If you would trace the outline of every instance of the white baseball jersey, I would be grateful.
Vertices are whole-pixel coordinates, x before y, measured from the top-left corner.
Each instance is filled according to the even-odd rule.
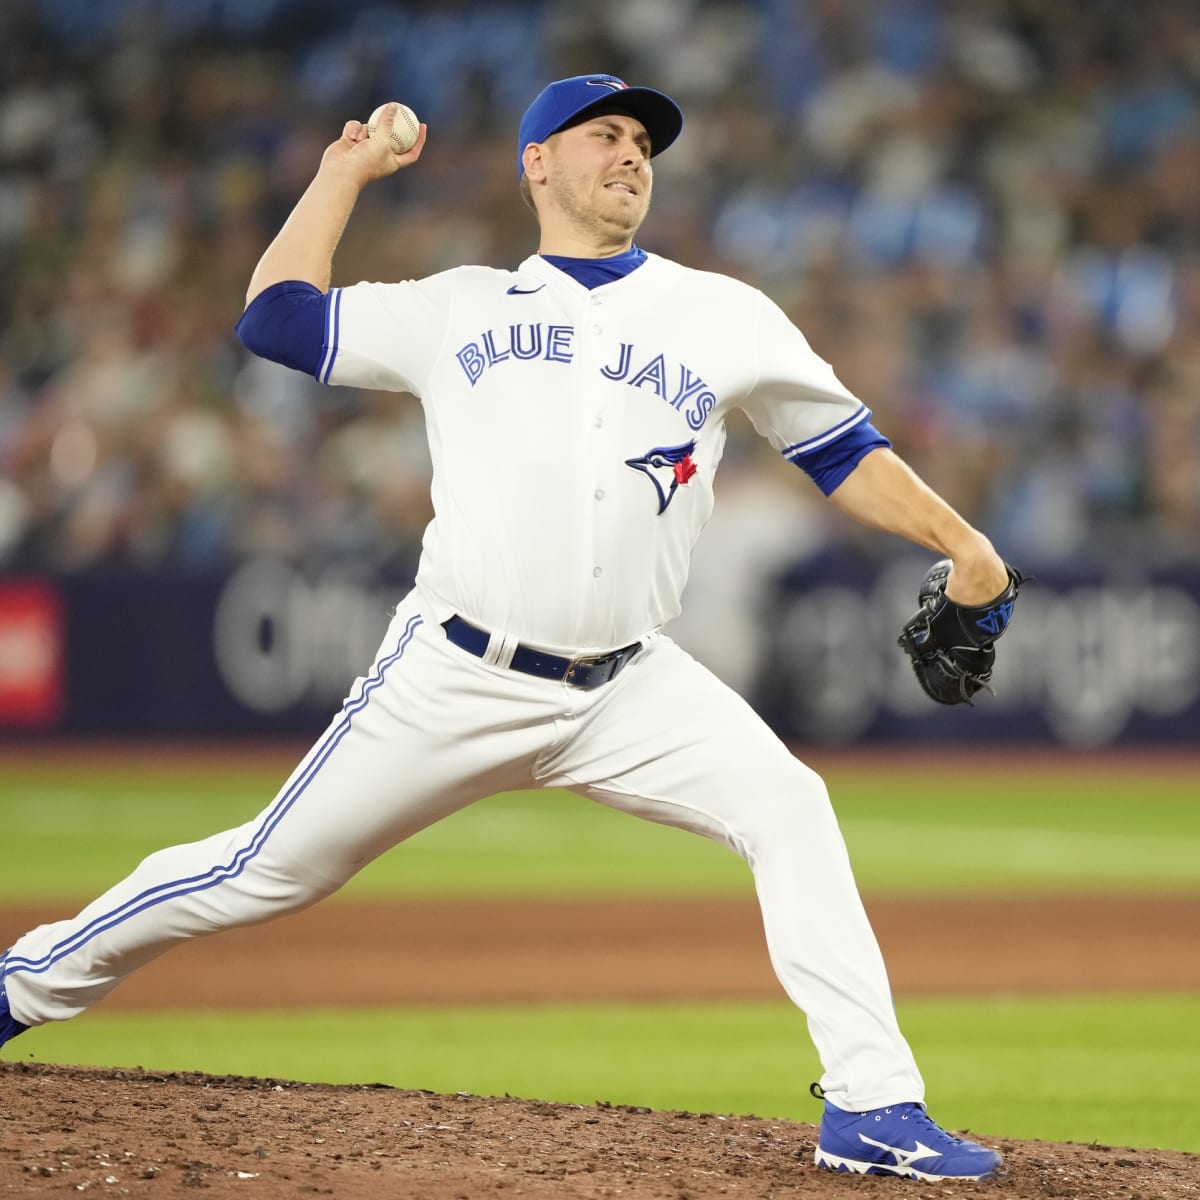
[[[727,412],[740,406],[776,448],[789,456],[817,446],[870,417],[777,306],[760,292],[738,281],[651,256],[633,273],[592,292],[540,256],[528,257],[515,272],[465,266],[414,282],[368,283],[332,290],[320,379],[328,383],[410,391],[424,402],[432,460],[434,519],[426,532],[417,583],[440,620],[457,612],[499,636],[570,654],[603,652],[641,638],[677,615],[692,546],[712,511],[714,475],[723,450]]]

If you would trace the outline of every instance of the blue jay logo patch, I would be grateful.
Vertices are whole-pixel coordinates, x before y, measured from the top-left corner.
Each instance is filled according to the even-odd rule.
[[[586,81],[587,85],[607,87],[615,91],[628,89],[629,85],[618,78],[613,76],[606,75],[590,78]]]
[[[691,457],[697,443],[693,440],[684,444],[671,447],[655,447],[641,457],[625,460],[625,465],[644,474],[654,486],[659,501],[658,515],[662,514],[669,505],[679,486],[686,485],[698,470]]]

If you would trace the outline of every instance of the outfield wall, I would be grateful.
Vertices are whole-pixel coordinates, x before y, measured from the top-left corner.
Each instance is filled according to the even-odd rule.
[[[1091,745],[1123,743],[1200,745],[1200,568],[1101,574],[1044,570],[1021,596],[1014,624],[1000,645],[994,696],[984,696],[973,710],[938,708],[923,697],[895,640],[928,562],[905,558],[880,567],[852,561],[807,562],[773,583],[756,612],[741,606],[679,631],[686,648],[742,688],[786,739],[817,743],[954,740]],[[174,576],[109,573],[62,578],[0,577],[0,732],[7,740],[49,735],[308,735],[320,730],[372,656],[386,627],[389,609],[409,581],[382,579],[341,567],[309,572],[268,560],[253,560],[226,576]],[[737,645],[740,661],[724,652]]]
[[[1200,747],[1200,568],[1151,570],[1132,564],[1119,571],[1040,569],[1021,593],[1010,629],[998,644],[993,696],[981,695],[973,708],[937,706],[917,686],[908,660],[895,643],[900,623],[915,609],[914,592],[928,565],[927,559],[903,559],[875,571],[836,562],[800,567],[780,581],[762,618],[768,641],[755,687],[757,705],[784,737],[811,742],[988,740],[1089,746],[1119,743],[1148,743]]]

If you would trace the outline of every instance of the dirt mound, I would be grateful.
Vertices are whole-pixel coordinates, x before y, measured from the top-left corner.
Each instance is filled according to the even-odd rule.
[[[251,1078],[0,1063],[0,1194],[78,1192],[150,1197],[208,1188],[213,1195],[275,1198],[320,1195],[365,1199],[405,1197],[421,1200],[476,1200],[481,1197],[528,1197],[561,1200],[685,1200],[868,1195],[920,1197],[1072,1197],[1081,1200],[1195,1200],[1200,1194],[1200,1155],[977,1137],[1006,1154],[1007,1175],[993,1182],[933,1185],[826,1174],[812,1166],[815,1127],[782,1120],[664,1111],[603,1104],[588,1106],[398,1090],[383,1086],[333,1086]]]

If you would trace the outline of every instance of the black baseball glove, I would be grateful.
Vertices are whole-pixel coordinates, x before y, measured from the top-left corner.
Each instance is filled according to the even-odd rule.
[[[975,607],[962,606],[946,598],[945,587],[951,568],[950,559],[943,559],[934,564],[924,578],[918,592],[919,608],[902,628],[898,643],[910,657],[919,683],[929,697],[941,704],[972,704],[974,693],[989,686],[995,657],[994,642],[1007,629],[1019,589],[1027,579],[1006,563],[1010,583],[991,603]]]

